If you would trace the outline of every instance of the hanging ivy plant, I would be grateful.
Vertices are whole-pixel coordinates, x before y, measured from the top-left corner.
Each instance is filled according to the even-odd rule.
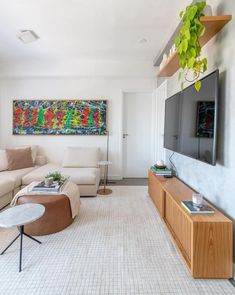
[[[186,82],[194,82],[195,88],[199,92],[201,88],[201,82],[199,81],[200,75],[204,73],[207,69],[207,58],[201,58],[201,48],[199,38],[203,36],[205,31],[205,26],[201,23],[200,18],[204,15],[203,11],[206,5],[206,1],[202,1],[191,5],[186,7],[186,10],[180,12],[180,16],[183,24],[180,30],[178,35],[175,40],[176,50],[179,57],[180,67],[184,70],[179,72],[178,78],[181,83],[181,89],[183,89]]]

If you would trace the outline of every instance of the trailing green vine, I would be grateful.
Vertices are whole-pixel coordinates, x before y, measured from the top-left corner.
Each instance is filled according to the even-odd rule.
[[[181,83],[181,89],[183,89],[186,82],[194,82],[195,88],[199,92],[201,88],[201,82],[199,81],[200,75],[204,73],[207,69],[207,58],[201,58],[201,48],[199,38],[203,36],[205,31],[205,26],[201,23],[200,18],[204,15],[203,11],[206,5],[206,1],[202,1],[191,5],[186,7],[186,10],[180,12],[180,16],[183,24],[180,30],[178,35],[175,40],[176,50],[179,57],[180,67],[184,70],[179,72],[178,78]]]

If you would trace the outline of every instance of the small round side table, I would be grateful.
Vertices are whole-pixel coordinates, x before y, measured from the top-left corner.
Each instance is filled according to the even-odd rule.
[[[45,211],[45,207],[43,205],[37,204],[22,204],[24,205],[20,205],[7,209],[1,213],[0,214],[0,227],[6,228],[13,227],[19,227],[20,232],[17,236],[0,254],[1,255],[3,255],[10,246],[20,237],[20,255],[19,268],[19,272],[21,272],[22,266],[22,256],[23,240],[23,236],[25,236],[31,239],[40,244],[41,244],[41,242],[33,237],[24,232],[24,226],[37,220],[43,215]]]
[[[108,161],[102,161],[98,162],[99,167],[100,166],[103,166],[104,168],[104,184],[103,188],[99,189],[98,189],[97,193],[101,195],[108,195],[112,193],[112,190],[108,188],[106,188],[107,184],[108,172],[108,166],[112,164],[112,162]]]

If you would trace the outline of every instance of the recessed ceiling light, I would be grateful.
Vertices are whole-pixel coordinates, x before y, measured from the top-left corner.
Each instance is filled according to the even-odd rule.
[[[147,38],[141,38],[139,41],[140,44],[144,44],[148,42]]]
[[[21,30],[19,34],[17,34],[17,36],[22,42],[26,44],[29,43],[33,42],[39,39],[39,36],[32,30]]]

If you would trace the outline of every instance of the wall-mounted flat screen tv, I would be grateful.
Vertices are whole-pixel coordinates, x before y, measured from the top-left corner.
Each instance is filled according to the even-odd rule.
[[[201,89],[198,93],[195,89],[193,84],[182,91],[177,93],[166,100],[165,105],[165,114],[164,147],[170,150],[207,163],[212,165],[216,165],[216,148],[217,126],[218,98],[219,70],[217,70],[200,80],[202,83]]]

